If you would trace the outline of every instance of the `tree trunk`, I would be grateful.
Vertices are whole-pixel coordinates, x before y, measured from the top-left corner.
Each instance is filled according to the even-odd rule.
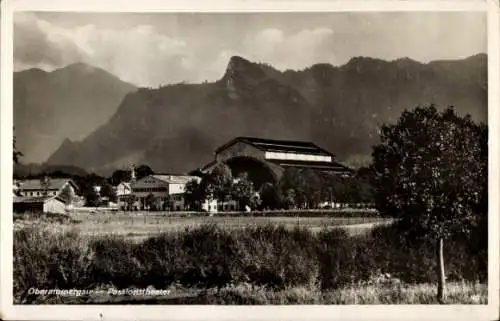
[[[437,294],[437,299],[440,304],[444,304],[445,292],[445,272],[444,265],[443,244],[443,238],[439,238],[438,240],[437,249],[437,257],[438,261],[437,268],[438,283]]]

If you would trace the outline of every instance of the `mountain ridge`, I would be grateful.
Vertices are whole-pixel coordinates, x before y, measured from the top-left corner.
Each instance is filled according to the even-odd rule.
[[[253,136],[285,139],[310,140],[338,155],[340,160],[359,159],[370,154],[371,147],[377,140],[377,129],[380,124],[395,121],[403,109],[433,103],[442,108],[455,104],[459,113],[470,113],[478,122],[487,120],[486,54],[479,54],[464,59],[423,63],[404,58],[388,61],[364,57],[354,57],[346,64],[341,66],[319,63],[299,71],[280,71],[268,64],[255,63],[238,56],[231,57],[222,77],[214,82],[187,85],[183,84],[168,85],[153,89],[142,88],[125,96],[113,116],[83,140],[72,142],[70,146],[59,146],[46,163],[72,165],[95,171],[109,170],[123,165],[117,161],[126,162],[128,155],[136,155],[134,161],[150,164],[157,171],[185,172],[202,166],[212,158],[216,147],[237,136]]]
[[[114,113],[125,93],[135,91],[136,87],[123,81],[105,70],[82,63],[77,63],[49,72],[36,68],[19,71],[14,73],[14,124],[18,147],[25,155],[22,160],[26,162],[43,162],[59,147],[66,137],[72,140],[81,140],[109,119]]]

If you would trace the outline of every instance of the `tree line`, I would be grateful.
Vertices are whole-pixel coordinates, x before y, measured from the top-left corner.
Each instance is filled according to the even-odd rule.
[[[191,180],[187,185],[185,191],[185,200],[189,208],[197,211],[201,210],[202,203],[206,201],[217,200],[219,207],[223,202],[234,201],[237,205],[237,210],[249,209],[253,210],[302,209],[316,209],[326,202],[330,207],[332,203],[351,204],[369,204],[373,203],[368,174],[366,168],[362,168],[351,175],[342,175],[309,169],[287,168],[278,182],[268,182],[257,188],[248,178],[248,173],[242,173],[233,177],[231,170],[226,164],[222,163],[217,165],[211,173],[202,174],[202,180]]]

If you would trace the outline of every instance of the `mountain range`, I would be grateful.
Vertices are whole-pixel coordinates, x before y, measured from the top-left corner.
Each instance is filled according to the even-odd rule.
[[[47,160],[48,165],[71,165],[104,174],[131,164],[149,164],[155,171],[187,172],[211,162],[215,148],[236,136],[252,136],[276,139],[306,140],[314,142],[335,154],[338,160],[353,166],[367,161],[371,152],[371,147],[378,142],[378,127],[382,124],[396,121],[403,110],[432,103],[441,108],[453,105],[460,114],[471,114],[476,121],[487,121],[487,55],[479,54],[465,59],[436,61],[422,63],[406,58],[389,61],[364,57],[355,57],[341,67],[323,63],[301,70],[280,71],[267,64],[255,63],[236,56],[231,58],[223,76],[217,81],[198,84],[175,84],[154,88],[140,88],[133,90],[132,86],[117,81],[113,90],[103,85],[78,98],[88,98],[87,105],[63,111],[63,105],[55,112],[56,105],[44,104],[51,114],[66,113],[75,122],[88,130],[88,135],[82,139],[69,136]],[[94,118],[79,116],[78,109],[96,105],[92,100],[104,95],[113,92],[108,101],[106,113]],[[49,119],[52,123],[43,128],[55,128],[54,119]],[[66,106],[75,106],[69,97]]]
[[[61,145],[66,138],[77,141],[82,140],[99,127],[105,124],[116,111],[125,95],[136,90],[135,86],[124,82],[115,76],[101,69],[81,63],[76,63],[63,68],[48,72],[38,69],[30,69],[14,73],[14,124],[17,146],[24,154],[22,161],[26,163],[41,163],[51,156]]]

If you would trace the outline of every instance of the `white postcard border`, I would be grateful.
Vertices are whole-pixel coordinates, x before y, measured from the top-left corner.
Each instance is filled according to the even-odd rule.
[[[499,146],[500,131],[499,114],[500,99],[499,20],[499,4],[496,0],[480,1],[271,1],[192,1],[184,3],[179,1],[143,0],[139,1],[111,0],[70,1],[64,0],[39,1],[17,0],[4,0],[2,4],[1,29],[2,48],[1,63],[1,137],[1,212],[1,244],[0,313],[0,318],[8,320],[135,320],[235,320],[266,320],[271,319],[302,320],[338,319],[353,320],[367,319],[374,320],[418,320],[422,319],[443,320],[453,319],[462,320],[498,320],[499,312],[499,220],[498,215],[500,207]],[[13,60],[12,21],[14,11],[64,11],[151,12],[155,11],[200,12],[233,12],[237,11],[252,12],[268,11],[279,12],[364,11],[488,11],[488,87],[489,164],[489,264],[488,305],[447,305],[443,306],[405,305],[307,306],[187,306],[163,305],[159,306],[61,305],[20,306],[12,304],[12,201],[11,197],[13,173],[12,169],[13,79]]]

